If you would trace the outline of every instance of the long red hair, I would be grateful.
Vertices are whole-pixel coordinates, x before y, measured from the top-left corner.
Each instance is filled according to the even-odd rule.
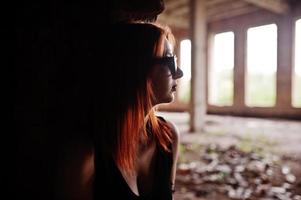
[[[163,121],[158,119],[155,115],[155,109],[152,102],[153,102],[155,97],[153,91],[153,87],[151,82],[147,77],[141,87],[136,91],[136,95],[133,102],[129,105],[125,113],[119,120],[119,133],[115,151],[114,154],[115,160],[118,166],[126,172],[131,173],[135,168],[135,162],[140,142],[142,137],[146,140],[148,140],[147,125],[148,123],[151,130],[150,131],[155,139],[166,151],[170,151],[170,147],[169,144],[171,143],[172,139],[171,129],[167,123]],[[164,47],[164,39],[166,38],[174,44],[174,38],[170,31],[167,27],[161,27],[156,24],[152,24],[160,30],[160,34],[154,46],[153,51],[153,56],[159,57],[163,55]]]

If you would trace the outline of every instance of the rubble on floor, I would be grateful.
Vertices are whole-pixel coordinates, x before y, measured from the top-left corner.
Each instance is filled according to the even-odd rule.
[[[189,200],[200,198],[205,198],[213,192],[222,194],[229,199],[238,199],[287,200],[301,200],[301,180],[294,174],[289,166],[282,164],[281,159],[274,155],[264,156],[254,152],[244,152],[233,146],[224,149],[216,145],[207,145],[200,154],[200,158],[201,159],[184,163],[179,163],[177,173],[176,181],[178,185],[178,193],[186,194],[186,199]]]

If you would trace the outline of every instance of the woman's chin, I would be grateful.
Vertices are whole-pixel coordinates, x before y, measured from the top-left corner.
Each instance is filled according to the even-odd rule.
[[[167,96],[161,98],[157,98],[154,104],[153,104],[154,106],[160,104],[167,104],[173,102],[175,98],[174,92],[172,93],[171,93]]]
[[[173,93],[171,95],[161,100],[160,103],[170,103],[174,101],[175,97]]]

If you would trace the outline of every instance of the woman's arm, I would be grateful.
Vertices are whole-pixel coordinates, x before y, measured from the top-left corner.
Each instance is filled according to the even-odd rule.
[[[174,191],[176,174],[177,167],[177,163],[179,154],[179,146],[180,142],[179,141],[180,135],[179,131],[175,125],[172,122],[168,121],[166,122],[170,125],[172,132],[172,144],[173,162],[171,172],[171,182],[172,188],[171,186],[172,191]]]

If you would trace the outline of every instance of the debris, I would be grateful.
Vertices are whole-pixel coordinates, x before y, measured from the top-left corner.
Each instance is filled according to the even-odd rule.
[[[268,157],[264,157],[253,152],[247,153],[240,150],[234,146],[224,149],[217,145],[208,145],[201,154],[200,160],[194,161],[186,164],[182,163],[178,165],[177,182],[187,186],[185,191],[190,193],[186,196],[192,196],[191,192],[196,197],[205,197],[209,194],[211,194],[213,189],[216,193],[221,193],[227,196],[231,199],[261,199],[292,200],[301,200],[300,188],[298,191],[298,189],[300,182],[293,173],[289,166],[281,166],[279,159],[275,155]]]
[[[287,174],[286,176],[286,180],[291,183],[294,183],[296,181],[296,177],[292,174]]]

